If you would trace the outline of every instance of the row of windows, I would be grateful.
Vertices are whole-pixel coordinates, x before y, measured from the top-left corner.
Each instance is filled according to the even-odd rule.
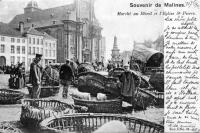
[[[45,47],[56,48],[56,44],[54,43],[49,43],[49,46],[47,42],[46,41],[45,46]]]
[[[25,46],[16,46],[16,52],[15,50],[15,46],[13,45],[11,45],[11,53],[15,54],[13,53],[22,54],[20,53],[25,54]]]
[[[37,45],[42,44],[43,46],[43,39],[39,39],[38,37],[38,39],[34,38],[29,38],[29,44],[39,44]]]
[[[29,44],[32,44],[30,43],[35,44],[42,44],[43,46],[43,39],[39,39],[38,37],[38,39],[34,38],[29,38]],[[21,39],[11,38],[11,42],[13,43],[17,42],[18,43],[23,42],[21,43],[25,43],[25,39]],[[54,42],[53,44],[49,43],[49,47],[51,47],[55,48],[56,46],[56,45]],[[3,36],[1,36],[1,41],[5,41],[5,37]],[[48,47],[48,43],[46,43],[46,47]]]
[[[56,50],[47,50],[46,48],[45,52],[45,56],[48,57],[56,57]]]
[[[29,47],[28,52],[29,55],[42,54],[43,54],[43,48],[40,48],[40,51],[39,48],[40,47]]]
[[[5,46],[6,45],[2,44],[0,46],[0,51],[1,53],[5,53]]]
[[[11,56],[10,58],[11,64],[15,64],[19,62],[25,62],[25,57],[20,58],[22,57],[19,56],[15,57],[16,56]]]
[[[21,43],[25,43],[25,39],[21,39],[23,40],[19,39],[11,38],[11,42],[14,43],[15,43],[15,41],[18,43],[23,42]],[[5,39],[4,37],[4,39],[3,42]]]
[[[43,48],[38,49],[40,48],[38,47],[29,47],[28,54],[30,55],[34,55],[38,53],[38,54],[42,54],[43,56]],[[46,58],[47,56],[52,57],[56,57],[56,50],[49,50],[47,49],[46,48],[45,53]]]
[[[14,53],[21,54],[25,54],[25,46],[21,46],[23,47],[19,46],[16,46],[16,50],[14,45],[11,45],[11,53],[14,54]],[[41,54],[43,54],[43,48],[40,48],[40,51],[39,48],[40,47],[31,47],[33,48],[29,47],[28,54],[31,55],[31,54],[35,55],[36,53]],[[54,57],[56,56],[56,50],[47,50],[46,48],[45,52],[46,50],[45,56]],[[5,46],[6,45],[2,44],[0,46],[0,51],[1,53],[5,53]]]
[[[11,42],[14,43],[15,42],[20,43],[22,43],[20,42],[25,43],[25,39],[19,39],[21,38],[15,39],[17,38],[11,38]],[[1,41],[5,41],[5,37],[3,36],[1,36]]]

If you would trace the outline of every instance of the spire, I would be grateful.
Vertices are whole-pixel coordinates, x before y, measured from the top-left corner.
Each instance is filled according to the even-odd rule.
[[[79,0],[74,0],[75,5],[76,9],[76,21],[79,21],[80,17],[80,4]]]
[[[118,50],[117,42],[117,38],[118,37],[114,36],[114,41],[113,50]]]

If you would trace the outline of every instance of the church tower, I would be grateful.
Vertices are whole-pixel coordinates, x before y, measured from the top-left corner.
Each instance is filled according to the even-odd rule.
[[[38,6],[37,2],[32,0],[33,1],[30,1],[24,9],[24,14],[30,13],[36,11],[40,10],[42,9],[38,8]]]

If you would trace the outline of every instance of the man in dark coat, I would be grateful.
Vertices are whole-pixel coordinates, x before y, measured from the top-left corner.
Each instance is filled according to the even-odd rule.
[[[18,63],[18,65],[15,72],[16,78],[17,78],[16,83],[16,89],[20,89],[24,87],[24,81],[23,76],[23,72],[22,67],[23,69],[22,65],[23,67],[23,63]]]
[[[16,70],[15,65],[12,64],[10,69],[10,74],[9,83],[9,87],[12,88],[16,88],[16,79],[15,72]],[[8,67],[7,65],[6,72],[7,73],[9,73],[8,71]]]
[[[59,76],[60,74],[60,82],[62,86],[61,90],[62,92],[63,97],[66,98],[67,98],[68,92],[68,90],[69,86],[74,78],[74,74],[72,69],[70,65],[70,60],[66,60],[66,64],[63,64],[60,69]]]
[[[33,61],[30,66],[30,75],[29,80],[33,87],[32,89],[33,89],[32,91],[31,98],[39,98],[41,90],[41,80],[42,72],[42,68],[39,64],[39,63],[41,60],[42,55],[40,54],[36,54],[36,57]]]

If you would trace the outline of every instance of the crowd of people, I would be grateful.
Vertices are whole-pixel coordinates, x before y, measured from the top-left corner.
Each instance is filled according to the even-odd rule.
[[[96,71],[104,71],[106,69],[103,62],[94,61],[96,62],[92,63],[93,66]]]
[[[68,90],[69,86],[75,78],[77,73],[76,72],[74,67],[75,66],[71,64],[75,61],[76,65],[81,64],[77,61],[79,60],[68,60],[68,58],[64,64],[60,66],[59,71],[59,81],[61,86],[60,93],[59,93],[61,97],[67,97]],[[40,64],[40,63],[42,56],[41,54],[36,54],[36,56],[32,63],[31,62],[30,68],[29,83],[32,84],[32,91],[31,98],[39,98],[40,92],[41,92],[42,76],[44,70]],[[11,65],[11,67],[9,67],[9,72],[10,76],[9,83],[10,88],[14,88],[19,89],[24,87],[26,83],[25,76],[25,71],[23,63],[18,63],[18,65]],[[96,62],[92,63],[91,64],[97,72],[98,71],[109,71],[114,68],[119,67],[125,67],[120,65],[115,65],[110,62],[108,63],[107,68],[105,67],[103,62],[94,61]],[[1,70],[6,70],[5,67]],[[48,65],[51,66],[51,65],[52,64]]]
[[[13,63],[11,66],[8,74],[10,74],[9,82],[9,86],[10,88],[19,89],[24,87],[26,83],[25,74],[25,69],[23,63],[18,63],[17,65],[13,65]]]
[[[77,61],[79,60],[68,60],[68,58],[64,64],[60,66],[59,73],[59,79],[61,87],[60,90],[59,95],[66,98],[67,97],[69,85],[73,83],[71,82],[75,79],[76,73],[74,66],[72,63],[75,62],[77,66],[78,65],[81,64]],[[40,60],[41,60],[42,56],[41,54],[36,54],[36,56],[32,63],[31,62],[30,69],[30,74],[29,83],[31,83],[33,87],[33,93],[31,97],[34,98],[39,98],[40,93],[41,89],[41,82],[42,68],[39,64]],[[95,61],[96,62],[90,64],[94,67],[95,71],[106,70],[106,67],[105,67],[103,62],[99,62]]]
[[[16,65],[10,65],[12,66],[6,65],[0,66],[0,73],[5,74],[10,74],[13,69],[13,67],[16,68],[18,64]]]

